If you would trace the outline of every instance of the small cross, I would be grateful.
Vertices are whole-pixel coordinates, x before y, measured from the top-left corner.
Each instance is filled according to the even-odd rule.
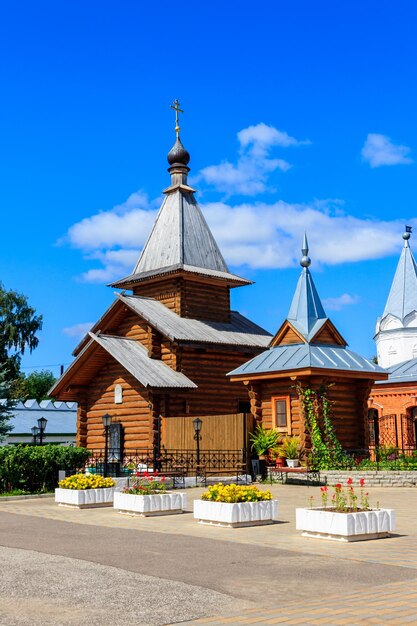
[[[176,124],[175,131],[178,138],[180,130],[179,121],[179,113],[184,113],[184,111],[180,109],[180,104],[177,98],[171,106],[170,104],[170,108],[174,109],[176,113]]]

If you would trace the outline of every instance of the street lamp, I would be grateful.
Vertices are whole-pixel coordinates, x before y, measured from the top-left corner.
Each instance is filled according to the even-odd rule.
[[[105,431],[105,442],[104,465],[104,469],[103,473],[104,477],[107,477],[108,471],[108,451],[109,437],[110,427],[112,419],[112,415],[106,414],[102,416],[102,420]]]
[[[200,435],[202,424],[202,420],[198,417],[193,420],[193,425],[195,433],[194,438],[196,442],[196,459],[197,471],[200,465],[200,445],[201,433]]]
[[[47,423],[47,419],[43,417],[42,417],[37,420],[39,431],[39,444],[41,445],[43,441],[43,434],[46,428]]]
[[[39,433],[39,429],[37,426],[33,426],[31,429],[31,430],[33,437],[33,442],[36,446],[37,441],[37,437]]]

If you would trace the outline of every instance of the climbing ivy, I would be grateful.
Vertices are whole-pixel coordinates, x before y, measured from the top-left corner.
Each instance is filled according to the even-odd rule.
[[[333,404],[328,397],[328,392],[330,385],[322,385],[319,389],[315,390],[297,383],[295,386],[300,402],[303,411],[305,424],[311,440],[312,452],[312,459],[315,469],[319,470],[336,469],[346,467],[348,458],[336,436],[333,425]]]

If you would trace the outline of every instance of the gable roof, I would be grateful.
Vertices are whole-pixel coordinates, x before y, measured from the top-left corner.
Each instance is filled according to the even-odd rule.
[[[348,373],[358,373],[369,374],[369,378],[387,378],[386,371],[371,361],[342,346],[316,345],[305,343],[273,347],[257,356],[243,365],[230,372],[227,376],[249,376],[264,374],[286,374],[300,370],[330,370],[343,372],[344,376]]]
[[[197,388],[197,385],[182,373],[174,370],[160,360],[150,358],[146,349],[141,343],[133,339],[120,337],[101,335],[95,335],[90,332],[90,336],[116,360],[145,387],[156,388],[175,388],[192,389]]]
[[[270,333],[235,311],[231,311],[230,323],[186,318],[181,317],[160,302],[151,298],[121,294],[116,294],[120,300],[165,336],[173,341],[202,343],[252,347],[265,347],[269,344],[271,337]]]
[[[196,384],[183,374],[172,369],[160,360],[150,358],[146,349],[136,340],[123,337],[117,337],[101,334],[90,333],[88,342],[83,348],[69,367],[54,385],[49,393],[52,397],[59,394],[61,398],[71,399],[74,394],[70,387],[78,387],[83,385],[91,379],[108,361],[108,354],[113,358],[145,388],[173,388],[192,389],[197,388]]]

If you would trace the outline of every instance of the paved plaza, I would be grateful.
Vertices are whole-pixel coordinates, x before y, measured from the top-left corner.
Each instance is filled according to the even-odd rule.
[[[153,518],[135,518],[118,514],[110,508],[74,510],[56,506],[52,498],[0,501],[0,624],[6,626],[46,625],[96,626],[187,624],[390,624],[417,623],[417,488],[369,488],[371,502],[397,511],[397,533],[389,539],[348,544],[303,538],[295,529],[295,506],[308,506],[309,496],[313,494],[318,506],[320,499],[318,488],[295,485],[272,485],[272,491],[279,501],[278,523],[262,527],[230,529],[199,525],[192,517],[192,499],[200,495],[203,489],[189,489],[189,514]]]

